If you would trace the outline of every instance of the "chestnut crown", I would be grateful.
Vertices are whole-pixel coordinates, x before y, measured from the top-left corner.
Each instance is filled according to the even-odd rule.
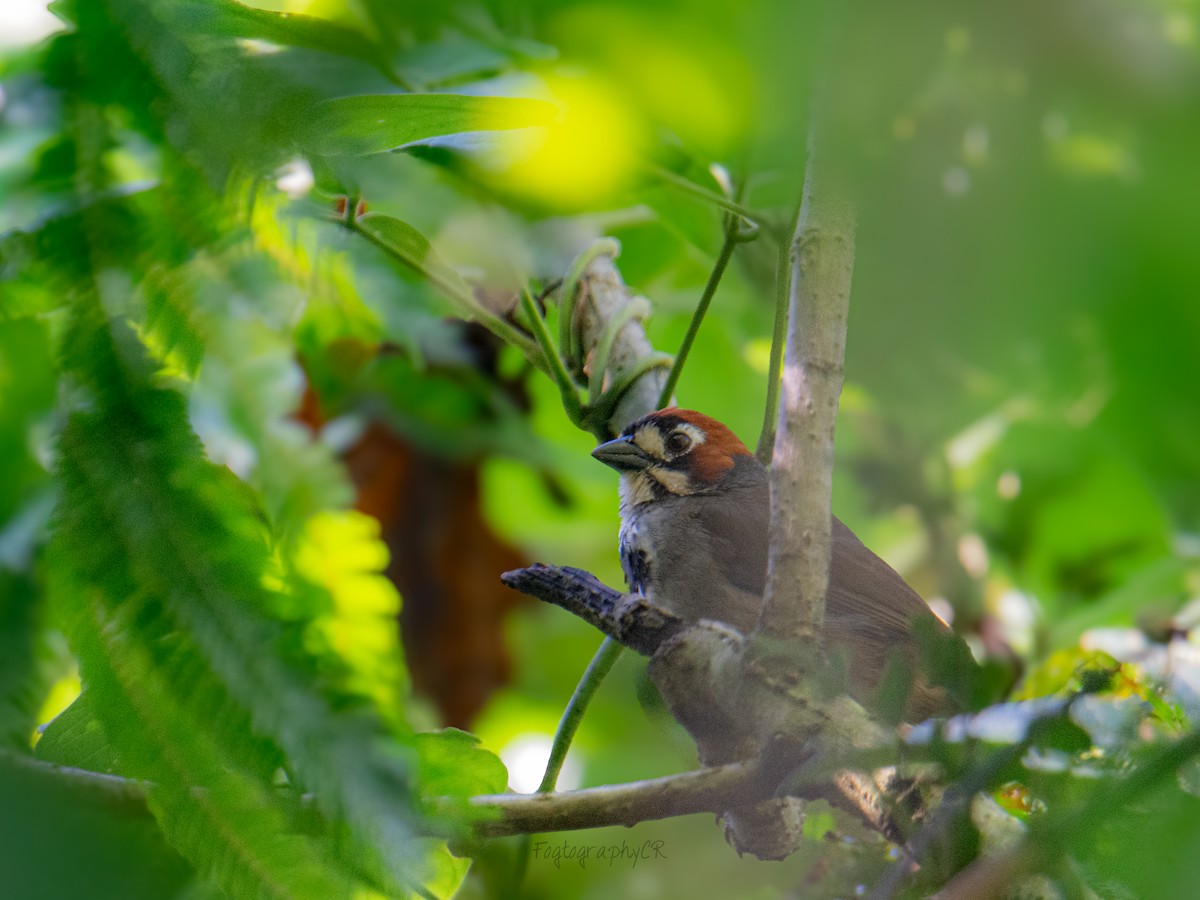
[[[696,493],[717,484],[741,457],[755,460],[742,441],[721,422],[696,411],[671,407],[651,413],[631,423],[618,438],[599,445],[591,454],[623,475],[655,482],[656,490],[676,494]]]

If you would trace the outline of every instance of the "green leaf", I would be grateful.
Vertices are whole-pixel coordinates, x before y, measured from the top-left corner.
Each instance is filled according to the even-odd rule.
[[[1098,823],[1092,819],[1075,821],[1075,828],[1065,829],[1065,838],[1077,855],[1092,885],[1103,896],[1190,899],[1200,876],[1200,856],[1195,852],[1196,836],[1200,827],[1200,799],[1176,789],[1175,778],[1165,777],[1145,791],[1134,802],[1115,806]],[[1096,790],[1112,790],[1106,786],[1098,786]]]
[[[77,792],[53,773],[26,768],[0,754],[0,893],[10,898],[88,898],[92,900],[160,900],[177,897],[194,876],[190,866],[166,843],[161,832],[148,817],[110,806],[88,792]]]
[[[285,46],[293,46],[353,57],[375,56],[376,46],[361,32],[318,17],[294,13],[282,13],[251,7],[229,0],[209,0],[209,2],[179,4],[178,25],[193,31],[204,31],[223,37],[251,38]]]
[[[47,725],[35,749],[35,755],[40,759],[57,764],[107,774],[122,774],[116,750],[108,739],[103,727],[95,715],[88,693],[84,692],[65,710]]]
[[[315,106],[308,130],[308,147],[312,152],[323,155],[361,155],[383,152],[435,137],[474,131],[508,130],[550,124],[557,115],[557,108],[548,102],[522,98],[445,94],[390,94],[355,96],[326,101]]]
[[[156,784],[149,803],[169,839],[197,869],[236,896],[336,897],[350,893],[365,878],[402,894],[423,879],[425,862],[413,839],[409,769],[398,730],[388,728],[360,698],[335,688],[343,663],[333,650],[318,654],[308,637],[310,625],[335,602],[320,588],[289,592],[257,505],[227,470],[209,463],[188,424],[183,396],[157,386],[153,364],[126,324],[105,321],[95,303],[82,298],[62,354],[88,404],[69,418],[60,440],[58,473],[62,488],[51,565],[72,643],[95,711],[130,775]],[[285,757],[294,782],[315,795],[319,811],[346,834],[336,845],[317,836],[293,834],[273,776]],[[204,787],[204,803],[196,802],[195,787]]]
[[[0,748],[28,752],[38,708],[48,686],[36,662],[36,649],[43,616],[41,587],[34,568],[39,550],[45,539],[45,527],[52,498],[47,472],[34,457],[37,451],[36,426],[49,414],[55,399],[56,382],[49,331],[44,322],[33,318],[0,319],[0,472],[4,473],[0,481]],[[8,311],[0,302],[0,318]]]
[[[430,797],[468,797],[481,794],[499,793],[506,789],[508,782],[507,768],[496,755],[481,748],[479,737],[456,728],[445,728],[441,732],[416,734],[416,746],[419,757],[419,774],[423,795]]]
[[[0,481],[0,563],[16,568],[25,567],[30,547],[6,549],[4,536],[12,530],[14,523],[27,509],[35,491],[43,489],[48,481],[47,473],[33,458],[34,443],[30,436],[32,427],[53,408],[55,397],[56,379],[48,329],[43,322],[31,317],[0,321],[0,413],[0,471],[5,475]]]
[[[429,895],[438,898],[450,898],[454,896],[464,880],[471,865],[471,859],[458,856],[451,852],[444,842],[439,842],[428,839],[421,839],[420,844],[424,847],[432,868],[432,874],[424,886]]]
[[[204,353],[204,326],[199,315],[192,280],[186,270],[155,266],[147,270],[141,288],[141,296],[145,306],[145,325],[144,338],[155,347],[158,356],[190,377],[194,377]]]
[[[471,78],[482,78],[503,68],[508,60],[502,51],[474,40],[456,35],[448,35],[444,40],[424,42],[400,50],[394,58],[397,66],[406,76],[428,87],[448,82],[454,82],[461,85],[464,80]]]
[[[1057,694],[1064,696],[1079,690],[1083,687],[1085,680],[1093,680],[1096,675],[1109,680],[1119,672],[1121,664],[1110,655],[1102,651],[1092,651],[1076,647],[1056,651],[1028,670],[1020,686],[1013,694],[1013,699],[1029,699]]]
[[[471,796],[504,792],[508,784],[508,769],[497,756],[479,747],[480,741],[475,735],[453,728],[446,728],[439,732],[416,734],[421,792],[424,799],[437,802],[438,810],[435,814],[445,828],[457,833],[457,840],[470,842],[469,823],[495,817],[495,812],[474,807],[468,801]],[[430,881],[453,889],[465,873],[462,862],[443,844],[435,844],[439,853],[430,856],[442,878],[435,877]],[[460,853],[467,844],[460,844],[456,846]]]
[[[1041,719],[1034,722],[1029,731],[1028,738],[1034,747],[1050,750],[1055,750],[1074,755],[1085,752],[1092,747],[1092,740],[1088,732],[1065,716]]]

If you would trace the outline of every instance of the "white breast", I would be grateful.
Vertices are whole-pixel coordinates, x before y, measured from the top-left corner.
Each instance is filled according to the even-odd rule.
[[[650,567],[652,563],[650,549],[643,530],[639,528],[639,516],[636,509],[627,511],[623,509],[619,534],[619,545],[622,566],[630,591],[650,598],[652,594],[650,580]]]

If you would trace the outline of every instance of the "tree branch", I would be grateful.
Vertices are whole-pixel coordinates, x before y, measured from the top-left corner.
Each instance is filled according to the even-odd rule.
[[[814,141],[810,140],[803,199],[791,245],[791,282],[787,341],[781,385],[780,407],[771,470],[771,536],[767,583],[759,632],[778,640],[813,642],[821,633],[828,580],[834,431],[842,382],[849,298],[855,246],[855,213],[852,205],[824,169]]]
[[[791,767],[788,760],[775,759],[767,763],[755,760],[705,768],[677,775],[569,792],[483,795],[468,799],[472,808],[493,813],[492,817],[473,823],[474,833],[482,838],[623,825],[703,812],[720,813],[733,807],[769,799]],[[147,782],[58,765],[0,750],[0,766],[18,771],[23,777],[65,790],[79,802],[124,816],[152,818],[146,797],[153,785]],[[422,833],[437,836],[446,835],[445,819],[459,819],[462,814],[462,798],[434,798],[429,801],[430,819],[417,829]],[[826,781],[800,785],[794,793],[809,798],[824,798],[856,813],[855,798],[839,784]],[[296,813],[291,825],[301,834],[324,828],[311,795],[289,794]],[[194,787],[193,791],[203,793],[204,787]]]
[[[895,841],[900,835],[883,799],[893,788],[871,782],[870,777],[841,769],[847,751],[883,747],[894,737],[871,721],[857,704],[846,696],[823,702],[793,695],[761,678],[757,668],[743,665],[744,636],[721,623],[703,622],[691,625],[640,596],[624,594],[606,586],[585,570],[538,565],[505,573],[501,578],[506,585],[578,615],[614,640],[651,658],[649,673],[672,714],[695,739],[702,763],[718,765],[771,756],[777,782],[788,777],[787,797],[824,798],[860,817],[869,826]],[[776,803],[771,814],[755,814],[755,839],[748,842],[746,827],[735,828],[739,848],[765,858],[782,858],[794,848],[790,839],[781,839],[777,819],[786,819],[797,810],[791,801]],[[754,810],[731,796],[727,823],[741,822]],[[824,752],[806,739],[819,734],[825,742]],[[797,777],[802,759],[808,780]]]
[[[580,569],[536,564],[529,567],[503,573],[500,580],[509,587],[564,609],[587,622],[607,636],[643,655],[652,656],[662,644],[683,630],[686,625],[684,621],[640,596],[623,593],[601,583],[593,574]]]
[[[788,321],[791,279],[791,236],[779,240],[776,262],[774,310],[772,332],[772,338],[768,368],[767,395],[764,406],[763,422],[755,454],[764,465],[770,465],[774,445],[779,408],[779,385]],[[798,209],[792,217],[793,223],[798,217]]]
[[[631,826],[640,822],[702,812],[719,813],[733,805],[761,800],[772,795],[775,785],[754,762],[740,762],[656,779],[557,793],[484,795],[472,798],[471,805],[477,809],[496,811],[500,817],[475,824],[477,834],[490,837],[553,831],[574,830],[617,825]]]

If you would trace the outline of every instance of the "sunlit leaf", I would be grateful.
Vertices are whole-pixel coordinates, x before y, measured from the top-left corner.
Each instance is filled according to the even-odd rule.
[[[129,773],[157,785],[149,799],[170,840],[203,872],[240,896],[265,891],[293,896],[338,896],[352,885],[325,847],[306,836],[289,834],[271,778],[283,752],[327,815],[345,816],[369,867],[376,859],[385,879],[404,886],[421,875],[405,839],[409,833],[404,765],[378,749],[389,728],[335,699],[339,692],[317,680],[321,667],[291,631],[316,612],[308,605],[295,626],[277,618],[288,599],[276,598],[267,578],[273,571],[265,531],[247,496],[229,488],[228,474],[205,461],[187,425],[182,396],[151,385],[152,371],[128,329],[106,323],[85,307],[69,338],[73,371],[95,398],[91,410],[74,414],[60,441],[60,475],[65,486],[55,542],[59,597],[70,614],[70,632],[97,714]],[[204,785],[208,802],[196,803],[190,790]],[[140,477],[132,482],[122,474],[136,465]]]
[[[549,124],[557,114],[556,107],[544,101],[505,97],[444,94],[392,94],[348,97],[327,101],[315,107],[308,128],[308,146],[313,152],[326,155],[352,155],[384,152],[434,137],[464,132],[517,129]]]
[[[106,774],[121,774],[120,762],[115,749],[95,715],[88,697],[82,693],[75,702],[46,726],[36,747],[36,754],[39,759],[58,764]]]
[[[382,718],[394,721],[402,707],[405,682],[396,620],[402,603],[394,585],[381,574],[388,564],[388,549],[379,536],[379,521],[358,512],[325,512],[308,520],[293,552],[296,574],[327,591],[333,602],[328,612],[315,618],[308,627],[304,642],[318,652],[331,654],[344,661],[346,673],[339,685],[346,693],[369,698]]]
[[[1058,651],[1048,656],[1028,672],[1019,688],[1013,695],[1013,699],[1030,699],[1054,694],[1065,695],[1080,690],[1083,685],[1083,679],[1093,673],[1102,677],[1109,683],[1117,674],[1121,667],[1120,663],[1107,653],[1074,648]]]
[[[478,737],[458,729],[448,728],[439,732],[417,734],[417,745],[420,761],[420,775],[423,791],[427,796],[468,797],[473,795],[499,793],[506,789],[508,782],[508,772],[503,762],[494,754],[481,748]]]

